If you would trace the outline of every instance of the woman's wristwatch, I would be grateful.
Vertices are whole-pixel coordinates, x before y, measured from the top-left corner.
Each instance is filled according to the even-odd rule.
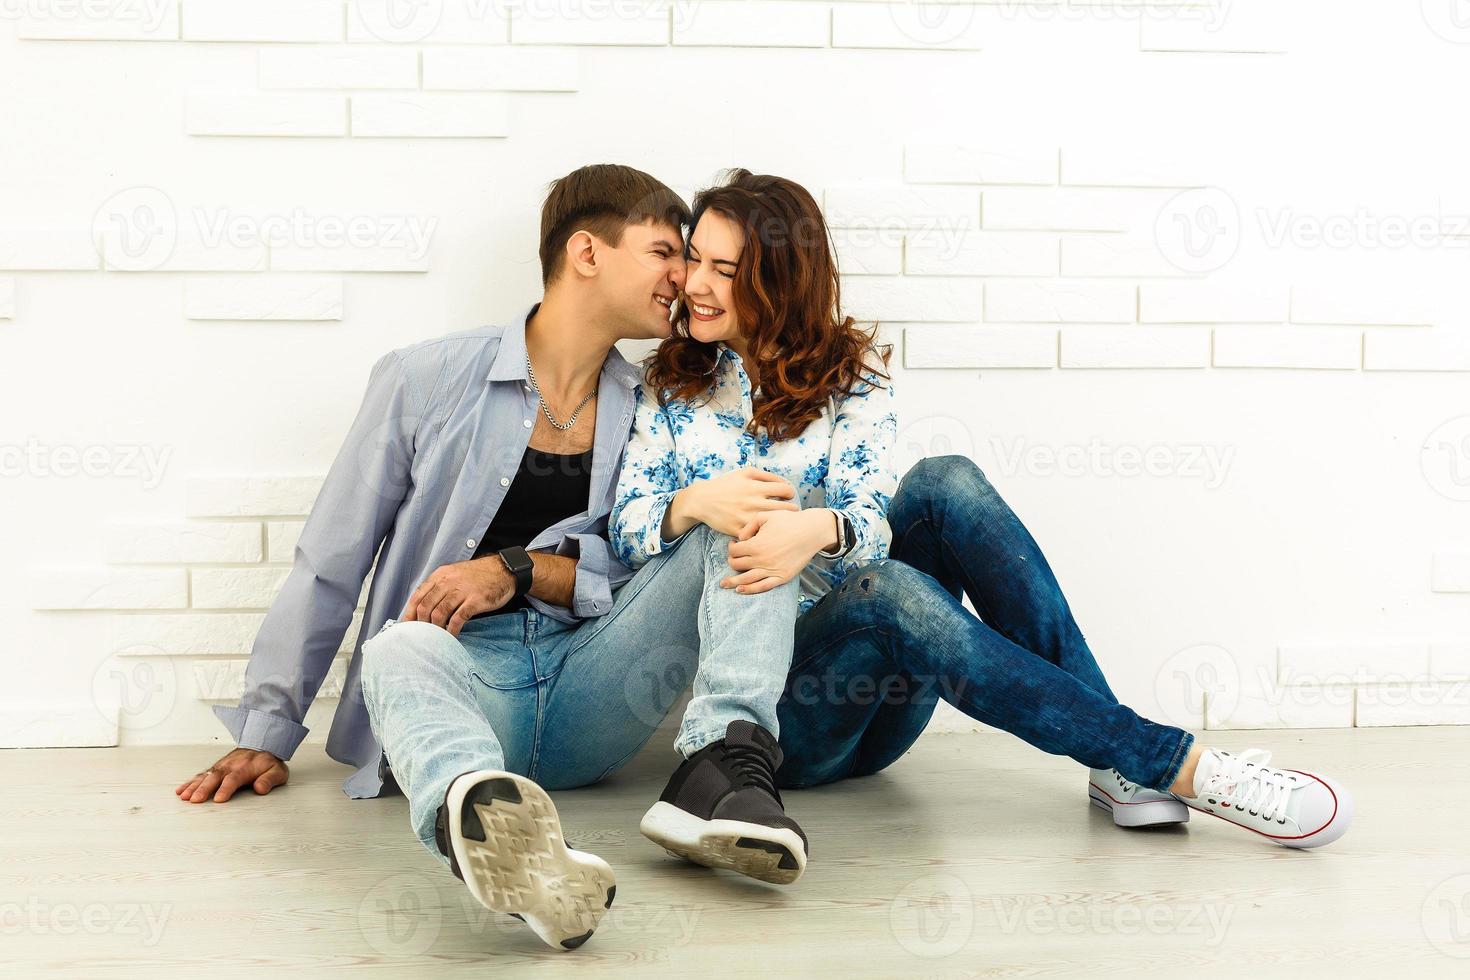
[[[834,510],[840,530],[838,543],[835,550],[831,551],[824,550],[817,553],[822,557],[829,558],[838,558],[847,554],[856,545],[856,534],[851,522],[845,513],[839,510]]]

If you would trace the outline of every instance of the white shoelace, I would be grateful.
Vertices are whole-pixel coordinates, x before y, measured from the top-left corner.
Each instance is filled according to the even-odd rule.
[[[1297,782],[1295,775],[1264,766],[1271,756],[1269,750],[1249,749],[1237,755],[1223,756],[1219,769],[1208,779],[1199,796],[1215,796],[1225,805],[1283,823],[1287,801]]]

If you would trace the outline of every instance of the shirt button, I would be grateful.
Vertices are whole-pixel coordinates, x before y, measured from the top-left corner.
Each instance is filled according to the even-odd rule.
[[[522,421],[525,428],[531,428],[533,424],[531,419],[526,419]]]
[[[507,477],[502,477],[499,482],[502,487],[509,486],[510,481]]]
[[[474,539],[466,539],[466,547],[472,549],[476,546],[476,542]]]

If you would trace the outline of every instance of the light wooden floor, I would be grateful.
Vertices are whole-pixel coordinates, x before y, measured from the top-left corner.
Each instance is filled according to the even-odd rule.
[[[1201,813],[1184,828],[1128,832],[1086,802],[1084,769],[1000,734],[930,736],[883,775],[788,795],[788,807],[812,838],[812,861],[802,881],[784,888],[678,863],[638,835],[637,821],[668,777],[672,749],[655,743],[625,771],[597,788],[554,794],[569,838],[609,860],[619,876],[617,901],[592,941],[574,953],[551,952],[515,920],[488,912],[410,836],[404,797],[352,802],[339,791],[347,770],[308,745],[292,765],[292,783],[262,799],[248,791],[227,805],[180,803],[172,788],[218,756],[217,747],[26,750],[0,752],[0,972],[9,975],[286,976],[309,970],[373,969],[395,976],[592,975],[1062,976],[1112,974],[1140,977],[1210,969],[1218,976],[1470,976],[1470,732],[1461,727],[1210,734],[1210,742],[1228,748],[1269,747],[1279,764],[1321,769],[1340,777],[1357,796],[1358,820],[1344,840],[1314,852],[1282,850]]]

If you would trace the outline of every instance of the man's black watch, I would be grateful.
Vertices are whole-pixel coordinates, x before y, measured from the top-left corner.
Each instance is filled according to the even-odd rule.
[[[532,588],[534,563],[524,548],[520,546],[511,546],[499,550],[497,553],[515,579],[515,597],[525,597]]]

